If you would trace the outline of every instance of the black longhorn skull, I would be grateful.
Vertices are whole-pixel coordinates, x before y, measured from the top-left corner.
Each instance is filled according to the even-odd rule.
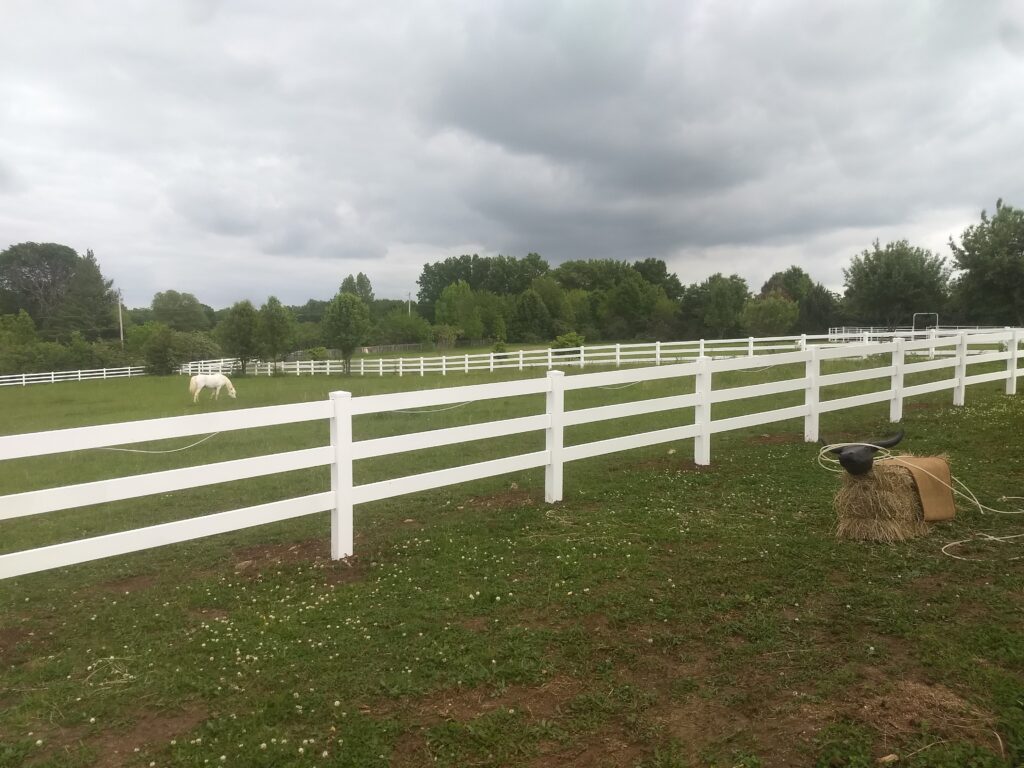
[[[905,436],[902,430],[896,434],[883,440],[865,442],[865,443],[830,449],[831,452],[837,455],[840,465],[852,475],[863,475],[868,473],[872,468],[874,456],[878,449],[894,447]]]

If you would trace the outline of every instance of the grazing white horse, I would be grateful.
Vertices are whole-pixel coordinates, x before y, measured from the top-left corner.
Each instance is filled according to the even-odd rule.
[[[214,390],[213,399],[218,399],[220,390],[226,387],[228,395],[232,398],[236,397],[236,389],[226,375],[220,373],[215,374],[200,374],[191,377],[189,385],[189,391],[193,398],[193,403],[198,402],[199,395],[204,388]]]

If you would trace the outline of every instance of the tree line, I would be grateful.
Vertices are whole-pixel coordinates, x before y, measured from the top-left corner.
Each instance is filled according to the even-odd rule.
[[[992,216],[985,212],[956,239],[950,238],[951,259],[901,240],[872,246],[853,256],[844,270],[844,294],[833,293],[797,265],[774,274],[755,292],[740,275],[717,273],[698,283],[684,285],[662,260],[569,260],[553,267],[536,252],[523,257],[462,255],[423,265],[416,303],[375,297],[370,279],[364,273],[344,277],[334,298],[287,307],[271,295],[259,308],[246,299],[216,311],[192,294],[170,290],[155,294],[149,306],[123,310],[124,341],[119,340],[119,296],[90,249],[82,256],[65,244],[20,242],[0,253],[0,373],[147,364],[153,372],[169,372],[184,361],[225,356],[273,361],[300,350],[304,358],[324,358],[337,349],[347,364],[358,347],[377,344],[478,345],[549,342],[566,346],[603,341],[710,338],[821,333],[836,325],[909,325],[914,313],[937,313],[944,324],[1021,325],[1024,321],[1024,212],[998,201]]]

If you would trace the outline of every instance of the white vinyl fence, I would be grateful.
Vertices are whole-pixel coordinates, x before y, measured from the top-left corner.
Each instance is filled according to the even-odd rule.
[[[620,451],[693,438],[695,463],[709,465],[713,434],[802,417],[805,441],[817,441],[820,414],[876,403],[889,403],[890,421],[900,421],[905,398],[952,389],[954,405],[963,405],[967,385],[1004,380],[1006,393],[1016,394],[1020,329],[992,333],[832,347],[810,346],[803,350],[717,360],[704,356],[694,362],[566,376],[555,370],[540,378],[352,398],[348,392],[332,392],[329,400],[0,437],[0,461],[202,434],[325,419],[330,421],[330,444],[320,447],[15,494],[0,497],[0,521],[318,466],[331,466],[331,488],[320,493],[7,554],[0,556],[0,578],[8,578],[330,510],[332,558],[353,554],[353,505],[532,468],[545,467],[545,498],[549,503],[561,500],[565,464]],[[530,416],[356,441],[352,437],[353,416],[545,393],[545,412]],[[542,430],[546,435],[545,450],[360,485],[353,484],[353,463],[363,459]],[[564,392],[669,378],[694,378],[694,393],[571,410],[564,408]],[[566,446],[563,430],[576,425],[693,407],[693,421],[652,431]],[[715,389],[716,373],[795,364],[805,365],[802,377],[753,385]],[[803,392],[803,404],[713,420],[712,405],[785,392]],[[841,373],[821,374],[821,361],[888,355],[888,364]],[[830,387],[874,379],[886,380],[886,390],[823,399]],[[941,380],[907,386],[905,376],[930,371],[945,371]],[[951,354],[908,363],[910,353],[927,353],[933,346]],[[998,370],[971,374],[969,365],[1001,363]]]
[[[145,375],[145,366],[126,366],[124,367],[37,373],[24,373],[5,375],[0,375],[0,386],[25,386],[29,384],[44,383],[53,383],[67,381],[82,381],[86,380],[139,377]]]
[[[351,361],[352,373],[360,375],[419,375],[509,369],[525,370],[532,368],[583,368],[587,366],[621,367],[627,365],[659,365],[692,361],[705,356],[714,358],[758,355],[806,348],[810,345],[865,343],[893,339],[897,333],[873,330],[854,333],[835,332],[830,334],[664,342],[623,343],[558,349],[554,348],[425,357],[358,358]],[[326,375],[343,373],[343,362],[339,360],[278,362],[249,362],[246,372],[253,375],[270,375],[276,372],[291,375]],[[231,373],[241,365],[236,357],[191,362],[179,367],[179,374]],[[904,338],[937,340],[959,336],[959,331],[931,329],[899,334]],[[931,344],[921,351],[935,357],[937,345]],[[970,330],[971,335],[991,333],[991,330]]]

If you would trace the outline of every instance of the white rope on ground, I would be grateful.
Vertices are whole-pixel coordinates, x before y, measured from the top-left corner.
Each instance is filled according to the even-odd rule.
[[[105,450],[123,452],[149,454],[167,454],[182,451],[196,446],[215,436],[220,434],[220,432],[216,432],[202,438],[199,440],[189,445],[174,449],[166,450],[150,450],[134,449],[111,447],[102,447],[98,450]]]

